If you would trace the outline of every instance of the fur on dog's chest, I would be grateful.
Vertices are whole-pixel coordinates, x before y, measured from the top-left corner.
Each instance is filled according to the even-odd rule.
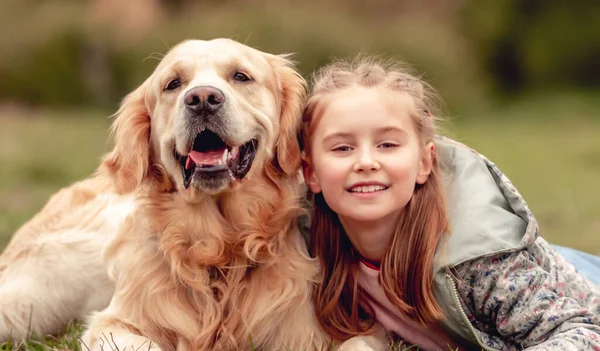
[[[299,274],[288,273],[289,265],[282,270],[275,262],[266,266],[254,265],[234,260],[226,266],[196,267],[194,279],[190,280],[188,275],[179,276],[173,272],[174,268],[167,265],[165,261],[160,265],[150,262],[142,264],[148,269],[144,278],[144,289],[131,289],[136,292],[138,296],[131,294],[129,301],[133,312],[139,314],[136,319],[145,321],[142,332],[160,344],[170,345],[162,349],[174,349],[181,343],[187,344],[193,349],[208,349],[223,350],[244,348],[251,341],[256,345],[268,343],[267,339],[273,336],[280,325],[286,325],[293,316],[290,312],[297,306],[301,306],[310,300],[309,283],[315,278],[305,274],[312,271],[312,262],[307,260],[301,263],[310,268]],[[133,271],[140,272],[140,267],[134,267]],[[287,256],[294,261],[299,257]]]

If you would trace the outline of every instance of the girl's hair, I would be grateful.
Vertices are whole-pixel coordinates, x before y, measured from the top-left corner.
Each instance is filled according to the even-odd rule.
[[[443,318],[441,310],[434,297],[433,288],[434,273],[433,268],[435,252],[444,234],[450,231],[444,196],[434,152],[432,156],[433,168],[427,182],[422,185],[416,185],[413,196],[403,210],[389,248],[382,259],[379,280],[388,298],[405,316],[424,325],[432,325]],[[327,204],[321,192],[313,196],[314,211],[310,241],[311,253],[320,259],[323,280],[314,293],[314,305],[322,327],[333,337],[343,340],[355,335],[371,332],[374,322],[374,313],[367,301],[366,294],[358,285],[356,278],[359,258],[344,230],[337,215]],[[402,63],[389,61],[385,62],[374,57],[360,58],[350,61],[341,61],[330,64],[317,71],[313,77],[313,90],[303,113],[303,128],[300,137],[307,165],[311,167],[311,138],[332,94],[353,86],[382,89],[399,94],[408,94],[414,101],[414,110],[409,111],[414,127],[424,151],[427,143],[433,141],[436,132],[435,119],[435,94],[429,85],[409,72]]]

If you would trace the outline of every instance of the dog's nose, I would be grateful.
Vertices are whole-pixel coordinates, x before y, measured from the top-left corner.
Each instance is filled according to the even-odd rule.
[[[185,94],[184,101],[187,109],[195,113],[203,112],[214,113],[218,111],[225,102],[225,96],[221,90],[211,86],[200,86],[192,89]]]

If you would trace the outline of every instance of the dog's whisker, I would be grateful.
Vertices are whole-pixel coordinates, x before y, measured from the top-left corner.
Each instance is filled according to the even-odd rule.
[[[163,43],[165,46],[167,51],[171,50],[171,46],[169,45],[168,44],[165,39],[161,36],[160,38]]]
[[[152,59],[157,61],[161,61],[164,57],[165,55],[161,53],[155,52],[150,54],[145,58],[144,58],[143,62],[148,61],[146,60]]]

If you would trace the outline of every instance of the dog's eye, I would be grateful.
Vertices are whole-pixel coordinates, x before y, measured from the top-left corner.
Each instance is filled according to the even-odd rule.
[[[233,77],[236,81],[245,82],[251,80],[246,74],[240,72],[236,72]]]
[[[166,87],[165,90],[174,90],[180,87],[181,83],[181,81],[178,77],[177,79],[171,80]]]

